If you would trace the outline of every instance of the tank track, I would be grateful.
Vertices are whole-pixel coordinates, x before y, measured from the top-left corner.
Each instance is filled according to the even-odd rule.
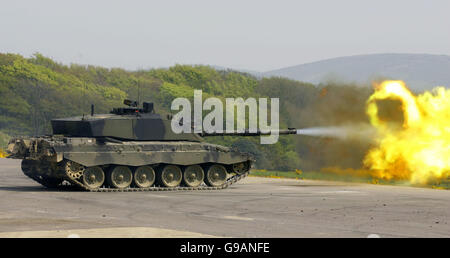
[[[25,175],[33,180],[38,183],[48,188],[53,189],[57,189],[65,187],[72,188],[74,187],[66,185],[62,185],[59,183],[49,181],[51,180],[51,178],[47,178],[43,176],[37,175],[33,175],[26,173],[24,173]]]
[[[78,181],[67,176],[64,180],[68,181],[71,185],[63,185],[61,179],[61,183],[55,185],[52,181],[48,181],[54,179],[46,176],[33,174],[23,171],[24,174],[36,182],[48,188],[53,189],[61,189],[78,190],[82,190],[92,192],[139,192],[162,191],[201,191],[218,190],[225,189],[244,178],[248,176],[250,172],[248,171],[242,174],[237,174],[230,177],[221,186],[213,187],[209,186],[187,187],[181,186],[173,187],[169,187],[153,186],[145,188],[130,187],[121,189],[117,188],[109,188],[103,187],[95,189],[90,188],[86,186],[82,183]]]
[[[51,177],[45,174],[42,174],[34,173],[30,167],[25,164],[25,167],[24,165],[24,161],[26,160],[23,160],[21,165],[21,169],[24,174],[25,175],[36,182],[48,188],[58,188],[63,186],[61,184],[64,180]]]
[[[248,176],[249,172],[247,172],[240,175],[235,175],[227,179],[225,183],[220,186],[216,187],[207,186],[191,187],[185,187],[181,186],[173,187],[165,187],[155,186],[144,188],[138,188],[130,187],[121,189],[117,188],[102,188],[92,189],[87,187],[82,183],[72,179],[69,180],[69,182],[77,186],[81,189],[91,192],[135,192],[158,191],[191,191],[218,190],[225,189],[244,178]]]

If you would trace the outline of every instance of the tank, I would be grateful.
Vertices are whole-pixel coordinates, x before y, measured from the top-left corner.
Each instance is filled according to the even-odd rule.
[[[115,108],[108,114],[95,114],[93,105],[90,115],[51,120],[53,134],[44,136],[15,138],[11,139],[8,145],[8,158],[22,159],[21,167],[24,174],[47,188],[75,188],[90,191],[156,191],[179,190],[216,190],[225,188],[247,176],[255,159],[248,153],[244,153],[232,148],[208,143],[203,140],[203,136],[233,135],[246,136],[254,136],[266,134],[271,132],[217,133],[186,133],[178,134],[171,132],[171,115],[165,116],[155,113],[152,103],[144,102],[141,109],[136,101],[125,100],[124,104],[128,107]],[[296,134],[296,129],[279,130],[279,134]]]

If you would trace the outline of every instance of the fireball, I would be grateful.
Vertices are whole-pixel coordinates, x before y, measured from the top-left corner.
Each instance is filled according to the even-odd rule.
[[[402,81],[386,81],[375,86],[375,91],[367,102],[367,111],[371,124],[376,128],[377,132],[375,144],[368,152],[363,162],[365,167],[375,172],[378,177],[388,180],[394,179],[407,180],[414,184],[425,184],[430,182],[447,178],[450,174],[450,91],[442,87],[435,88],[433,91],[424,93],[416,96],[408,89]],[[389,126],[388,122],[382,120],[379,116],[379,105],[380,100],[396,100],[401,102],[403,114],[403,123],[400,129]]]

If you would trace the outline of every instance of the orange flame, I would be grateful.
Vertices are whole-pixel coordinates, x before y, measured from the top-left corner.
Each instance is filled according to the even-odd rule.
[[[415,184],[425,184],[430,181],[444,179],[450,175],[450,91],[442,87],[435,88],[432,92],[426,92],[417,96],[410,92],[402,81],[386,81],[376,86],[374,94],[367,100],[367,113],[373,126],[377,129],[378,135],[376,146],[369,150],[364,160],[365,167],[373,171],[380,178],[389,180],[394,179],[406,179]],[[401,101],[404,118],[403,127],[399,130],[391,127],[379,118],[377,101],[387,99]]]
[[[0,158],[6,158],[7,156],[7,155],[1,148],[0,150]]]

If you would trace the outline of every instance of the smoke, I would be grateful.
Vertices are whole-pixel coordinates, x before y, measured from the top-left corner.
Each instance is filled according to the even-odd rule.
[[[311,94],[304,92],[297,93],[291,89],[283,99],[289,99],[289,103],[283,102],[288,118],[286,124],[299,128],[297,137],[292,137],[296,147],[296,151],[301,161],[299,170],[318,172],[327,167],[332,167],[360,169],[365,155],[372,145],[377,136],[365,112],[367,100],[374,90],[368,87],[345,84],[331,83],[326,85],[321,85]]]
[[[336,138],[342,140],[349,140],[372,141],[376,136],[376,132],[375,128],[368,124],[358,123],[353,124],[349,124],[341,126],[314,127],[310,128],[306,128],[297,130],[297,134],[300,135],[312,136],[321,137],[327,137]]]

